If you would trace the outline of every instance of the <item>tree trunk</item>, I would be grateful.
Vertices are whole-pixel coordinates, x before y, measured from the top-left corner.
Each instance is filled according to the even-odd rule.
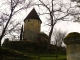
[[[0,45],[0,60],[2,60],[3,56],[2,55],[2,50]],[[0,43],[1,45],[1,41],[0,39]]]
[[[1,51],[1,41],[5,33],[7,27],[11,19],[13,10],[11,10],[11,13],[7,22],[4,28],[0,37],[0,56],[2,56]],[[12,1],[13,0],[11,0],[11,1]],[[0,59],[1,59],[1,58],[0,57]]]
[[[23,35],[23,26],[22,24],[20,36],[20,41],[22,41]]]
[[[51,26],[51,29],[49,35],[48,47],[48,53],[50,49],[50,43],[53,30],[53,26]]]
[[[5,31],[6,30],[3,30],[2,35],[0,37],[0,60],[2,60],[2,52],[1,45],[1,41],[4,35]]]

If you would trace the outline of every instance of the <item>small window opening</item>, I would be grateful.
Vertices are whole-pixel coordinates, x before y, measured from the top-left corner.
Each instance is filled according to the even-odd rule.
[[[29,18],[28,21],[29,22],[30,22]]]

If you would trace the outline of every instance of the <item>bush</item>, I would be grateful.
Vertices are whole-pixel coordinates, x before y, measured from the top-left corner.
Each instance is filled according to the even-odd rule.
[[[4,43],[10,42],[9,41],[9,39],[7,37],[4,41]]]
[[[40,50],[41,51],[46,50],[46,44],[44,43],[35,42],[27,41],[11,41],[3,43],[2,47],[9,48],[16,50],[29,52],[38,52]]]
[[[37,53],[38,52],[43,53],[47,53],[45,52],[50,53],[55,53],[56,49],[56,46],[59,52],[60,51],[63,49],[58,47],[57,46],[53,45],[50,44],[50,51],[47,51],[47,43],[42,42],[38,43],[40,42],[27,41],[8,41],[10,42],[3,43],[2,47],[8,48],[20,51],[28,52],[32,52]],[[66,52],[64,51],[63,51],[64,53]]]

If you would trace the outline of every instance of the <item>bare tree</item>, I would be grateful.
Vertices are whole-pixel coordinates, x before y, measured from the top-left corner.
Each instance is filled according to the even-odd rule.
[[[56,29],[52,32],[54,32],[52,38],[54,39],[55,45],[61,47],[62,47],[63,40],[65,37],[67,33],[62,31],[63,30],[58,30]],[[57,60],[58,52],[58,48],[56,47],[56,60]]]
[[[76,22],[80,22],[80,0],[71,0],[74,5],[75,3],[75,9],[71,9],[73,10],[70,12],[75,13],[77,14],[73,14],[74,18],[73,17],[75,23]]]
[[[58,30],[56,29],[52,32],[55,32],[53,34],[54,42],[55,40],[55,45],[60,46],[62,46],[63,40],[65,37],[67,33],[62,31],[63,30]]]
[[[0,13],[2,13],[0,14],[1,16],[0,16],[0,22],[2,22],[2,21],[6,23],[3,24],[5,26],[3,27],[2,32],[0,37],[0,45],[1,45],[1,40],[2,40],[2,38],[4,37],[5,33],[7,31],[8,27],[10,31],[13,30],[16,26],[14,28],[11,28],[12,26],[10,27],[11,24],[13,23],[11,21],[13,21],[15,25],[15,22],[16,20],[14,19],[14,17],[17,17],[18,14],[19,14],[19,12],[21,12],[22,10],[26,10],[28,8],[32,6],[30,4],[32,3],[32,0],[28,0],[27,2],[26,0],[5,0],[5,1],[2,1],[3,3],[1,3],[2,4],[0,7],[2,7],[3,6],[3,9],[0,9],[1,10]],[[1,46],[0,46],[0,52],[1,52]],[[1,56],[1,53],[0,53],[0,56]],[[1,57],[0,58],[2,60]],[[19,21],[19,20],[18,20]],[[10,28],[9,28],[10,27]],[[11,29],[10,28],[11,28]]]
[[[41,11],[42,12],[38,15],[45,15],[46,16],[46,20],[48,20],[46,25],[50,26],[49,37],[49,45],[50,43],[51,38],[53,31],[54,27],[58,22],[63,21],[70,21],[72,19],[69,19],[71,16],[72,15],[70,11],[71,9],[72,8],[73,8],[70,2],[66,4],[61,2],[62,1],[56,0],[49,0],[45,1],[43,0],[39,0],[39,1],[36,5],[38,6]]]
[[[76,2],[80,3],[80,0],[71,0],[72,2],[76,1]]]
[[[20,36],[20,41],[22,41],[23,35],[23,26],[22,24]]]

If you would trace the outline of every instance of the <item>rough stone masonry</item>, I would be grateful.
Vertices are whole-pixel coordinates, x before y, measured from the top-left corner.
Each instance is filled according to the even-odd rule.
[[[67,46],[66,47],[67,56],[67,60],[80,60],[80,34],[76,32],[71,32],[73,33],[70,33],[65,37],[64,42]]]

